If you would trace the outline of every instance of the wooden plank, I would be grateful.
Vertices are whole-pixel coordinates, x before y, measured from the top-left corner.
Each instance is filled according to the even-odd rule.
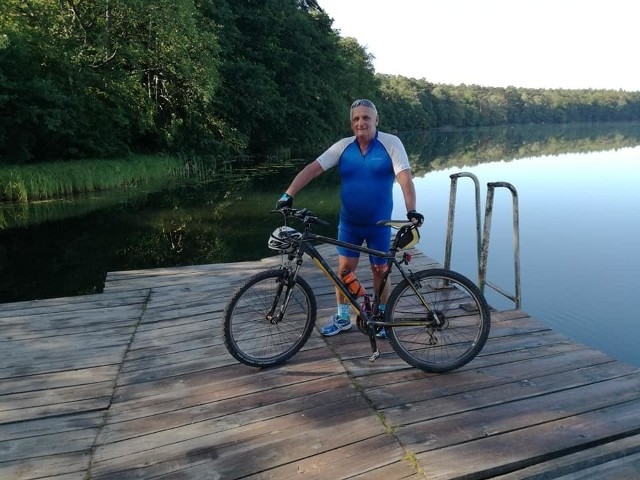
[[[8,462],[0,462],[0,477],[4,480],[51,479],[60,480],[76,480],[86,478],[86,473],[89,469],[90,455],[90,447],[85,450],[66,454],[54,455],[49,455],[43,454],[39,456]]]
[[[110,397],[113,381],[92,383],[84,385],[78,385],[56,388],[49,388],[40,392],[40,395],[34,395],[33,391],[3,395],[0,404],[0,417],[5,416],[8,412],[36,407],[52,407],[58,404],[63,404],[76,402],[87,399],[92,399]]]
[[[640,375],[612,379],[593,384],[581,385],[565,390],[552,390],[539,394],[524,386],[521,391],[513,394],[509,385],[493,388],[475,395],[464,394],[446,397],[430,402],[434,412],[432,416],[419,415],[414,418],[413,411],[406,409],[400,413],[397,409],[391,421],[396,421],[399,426],[399,435],[405,444],[419,452],[436,449],[504,433],[519,429],[524,429],[535,425],[557,421],[567,417],[587,414],[594,410],[610,407],[612,396],[616,397],[616,402],[634,402],[640,398],[640,393],[634,392],[632,387],[638,384]],[[513,395],[502,403],[497,400],[501,394]],[[589,402],[584,402],[583,398],[589,398]]]
[[[227,395],[239,396],[259,388],[265,389],[302,381],[309,376],[319,376],[345,372],[337,360],[326,349],[303,349],[293,360],[278,368],[262,370],[244,366],[231,359],[229,364],[223,367],[216,367],[199,370],[193,368],[189,373],[178,376],[154,376],[148,380],[141,379],[136,373],[128,378],[120,378],[115,401],[121,401],[136,398],[142,398],[150,392],[164,391],[175,388],[183,389],[205,384],[215,383],[216,389],[212,393],[212,398],[222,398]]]
[[[445,376],[434,375],[407,381],[394,383],[389,385],[368,383],[367,394],[377,408],[385,411],[385,415],[392,416],[395,410],[404,411],[411,405],[411,418],[417,421],[423,418],[429,418],[436,414],[430,408],[436,408],[432,400],[455,395],[461,395],[469,399],[469,403],[476,404],[476,397],[484,395],[487,390],[511,385],[516,391],[526,391],[542,389],[549,383],[556,381],[561,389],[563,385],[567,386],[597,381],[635,372],[635,368],[621,366],[614,362],[600,363],[591,350],[577,350],[560,355],[531,359],[524,363],[506,364],[481,370],[469,369],[462,369]],[[578,371],[567,361],[584,361],[584,365]],[[498,403],[510,401],[507,397],[497,399]],[[540,366],[540,370],[531,369],[535,366]]]
[[[425,470],[429,478],[444,479],[463,477],[468,478],[488,478],[572,452],[580,448],[589,448],[595,444],[619,437],[627,432],[636,431],[640,428],[640,400],[635,400],[547,422],[534,424],[528,427],[497,434],[487,431],[480,436],[460,443],[454,443],[442,448],[427,450],[416,455],[422,465],[429,465]],[[426,445],[429,439],[438,439],[437,435],[420,439],[421,445]],[[483,425],[477,421],[473,423],[479,427]]]
[[[261,389],[238,396],[229,396],[225,398],[213,399],[211,393],[216,386],[206,385],[184,391],[182,395],[169,392],[160,392],[151,396],[116,405],[110,413],[110,422],[105,427],[100,438],[101,443],[112,443],[178,427],[184,427],[196,422],[226,419],[225,422],[231,423],[231,418],[236,425],[248,425],[260,420],[274,419],[280,416],[303,412],[311,406],[324,403],[334,402],[338,399],[354,397],[355,393],[352,387],[344,377],[337,375],[331,375],[295,384],[290,384],[268,389]],[[158,415],[166,414],[164,422],[158,423]]]
[[[122,272],[109,272],[105,281],[104,292],[111,292],[126,289],[139,289],[168,287],[172,289],[183,288],[200,283],[211,283],[216,278],[221,283],[229,283],[228,275],[237,278],[245,278],[264,269],[266,265],[260,262],[241,262],[227,267],[227,273],[217,265],[205,265],[168,268],[159,268],[150,270]]]
[[[14,422],[0,425],[0,442],[9,441],[36,436],[44,436],[62,432],[86,429],[99,427],[104,420],[104,413],[92,411],[71,415],[60,416],[52,418],[36,419],[31,419],[28,421]]]
[[[617,362],[603,353],[569,340],[520,310],[492,311],[492,334],[480,355],[465,367],[445,375],[429,374],[408,366],[392,350],[388,342],[380,342],[382,357],[371,364],[369,340],[356,330],[326,339],[318,330],[335,309],[333,285],[308,261],[301,274],[313,285],[318,301],[318,326],[304,349],[282,367],[261,370],[238,364],[225,349],[221,336],[222,310],[232,291],[252,274],[278,264],[279,256],[264,261],[110,273],[105,294],[11,305],[0,316],[3,339],[0,344],[0,478],[67,478],[119,479],[148,477],[189,479],[217,475],[221,478],[283,479],[292,478],[416,479],[421,478],[528,478],[552,473],[572,478],[622,478],[638,466],[640,419],[640,369]],[[435,262],[418,252],[411,267],[415,271]],[[337,263],[334,247],[321,247],[330,263]],[[358,278],[370,286],[371,271],[361,267]]]
[[[359,334],[340,334],[340,340],[327,340],[333,344],[336,353],[342,357],[343,352],[347,352],[343,359],[345,366],[351,374],[367,385],[371,375],[384,375],[384,377],[371,377],[386,384],[393,382],[420,379],[430,374],[410,367],[400,360],[385,342],[381,348],[383,356],[374,363],[369,362],[368,357],[370,353],[365,350],[369,344],[362,344],[357,346],[358,356],[351,354],[352,346],[346,343],[346,337],[353,335],[360,335],[356,338],[364,337]],[[500,342],[503,352],[499,354],[496,348],[489,355],[483,352],[470,363],[452,373],[456,374],[470,369],[474,370],[483,369],[490,366],[518,362],[531,362],[533,358],[540,358],[562,352],[577,350],[586,350],[584,346],[575,343],[560,341],[546,345],[542,344],[535,348],[518,348],[520,337],[503,337]],[[519,330],[528,329],[532,335],[539,331],[535,325],[529,330],[525,321]],[[591,352],[601,357],[605,354],[596,353]],[[611,361],[610,357],[606,357],[605,361]]]
[[[3,380],[0,384],[0,403],[3,395],[25,392],[38,392],[53,388],[57,388],[69,386],[113,381],[118,373],[119,365],[108,365],[88,368],[77,368],[77,369],[19,377],[12,378]]]
[[[108,454],[99,446],[95,453],[92,474],[92,479],[116,478],[124,480],[131,478],[172,473],[187,464],[206,462],[210,472],[215,472],[222,478],[240,478],[308,457],[310,448],[317,454],[332,451],[357,442],[384,434],[384,427],[373,414],[358,402],[351,399],[347,402],[318,407],[303,414],[288,415],[273,421],[266,421],[213,433],[210,425],[194,426],[202,433],[183,437],[179,431],[174,430],[153,438],[145,437],[145,442],[127,442],[115,451],[113,446],[108,449]],[[340,435],[336,435],[336,425],[340,425]]]
[[[634,480],[638,479],[640,471],[640,452],[626,457],[591,467],[580,471],[565,475],[560,480]]]
[[[48,348],[44,350],[40,348],[36,355],[27,349],[21,349],[19,354],[6,360],[4,366],[0,370],[0,379],[39,374],[73,369],[79,366],[90,367],[118,364],[122,362],[125,346],[131,335],[121,338],[119,344],[110,345],[108,340],[99,343],[89,342],[88,348],[81,348],[67,353],[64,349],[55,349]],[[117,341],[116,337],[111,341]]]
[[[112,310],[108,313],[102,310],[85,314],[94,321],[87,321],[87,317],[77,315],[73,316],[67,315],[60,318],[40,318],[38,323],[33,325],[23,324],[19,326],[3,325],[3,331],[0,337],[0,342],[26,339],[30,340],[69,335],[97,332],[108,332],[114,328],[131,327],[141,315],[141,311],[139,307],[135,309],[129,309],[125,312]]]
[[[640,465],[637,464],[640,451],[640,435],[631,436],[611,441],[552,459],[502,475],[496,476],[494,480],[522,480],[536,478],[555,478],[565,480],[572,478],[579,479],[592,478],[596,480],[637,480]],[[596,476],[590,478],[587,472],[592,468],[600,468],[605,465],[606,471],[599,470]]]
[[[404,453],[393,437],[386,435],[381,435],[323,453],[281,465],[275,468],[244,477],[248,480],[290,480],[302,478],[313,480],[337,479],[342,478],[376,480],[415,480],[424,478],[409,461],[402,459]],[[188,478],[203,478],[211,471],[208,462],[179,471]],[[398,457],[403,460],[390,460]]]
[[[65,297],[9,303],[5,303],[0,311],[0,323],[4,324],[16,319],[28,319],[38,315],[55,313],[74,312],[89,309],[118,307],[118,306],[144,303],[148,294],[148,288],[146,291],[136,292],[124,291],[105,294],[99,294],[85,295],[73,297]]]
[[[45,452],[47,456],[52,456],[72,454],[80,452],[86,452],[91,446],[98,432],[98,428],[93,428],[89,429],[78,429],[71,431],[66,431],[45,435],[41,435],[18,439],[14,439],[9,442],[0,442],[0,446],[2,446],[2,463],[10,461],[12,462],[26,460],[39,457]]]

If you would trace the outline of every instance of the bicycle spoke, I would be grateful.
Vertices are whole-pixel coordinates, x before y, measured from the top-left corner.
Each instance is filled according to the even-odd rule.
[[[392,312],[390,321],[394,323],[389,332],[392,345],[399,355],[411,364],[428,371],[447,371],[459,367],[475,357],[485,342],[489,327],[488,310],[480,294],[473,284],[468,285],[463,277],[451,272],[437,270],[420,272],[419,293],[430,308],[427,309],[408,283],[400,284],[398,291],[394,290],[390,301]],[[402,322],[422,322],[421,326],[401,326]]]
[[[312,291],[300,283],[294,285],[285,313],[279,321],[279,314],[285,300],[286,289],[281,288],[281,274],[277,271],[273,271],[268,275],[259,275],[247,283],[231,303],[233,307],[229,309],[225,315],[225,341],[230,352],[244,363],[256,366],[269,366],[281,363],[297,352],[307,340],[315,321],[315,299],[311,299]],[[277,301],[272,317],[270,314],[276,297]]]

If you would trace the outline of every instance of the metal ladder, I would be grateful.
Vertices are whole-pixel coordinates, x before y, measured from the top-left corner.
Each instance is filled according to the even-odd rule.
[[[481,226],[480,199],[480,187],[478,178],[473,174],[466,171],[450,175],[451,183],[446,239],[444,268],[450,269],[452,249],[456,202],[457,184],[458,178],[471,178],[475,186],[476,234],[478,270],[478,278],[477,283],[482,293],[484,293],[486,285],[515,303],[516,308],[521,308],[520,258],[519,237],[519,220],[518,195],[514,186],[506,182],[491,182],[487,184],[487,195],[484,220],[484,230]],[[511,294],[487,279],[487,271],[491,225],[495,189],[501,187],[507,188],[512,194],[513,228],[513,241],[515,293]]]

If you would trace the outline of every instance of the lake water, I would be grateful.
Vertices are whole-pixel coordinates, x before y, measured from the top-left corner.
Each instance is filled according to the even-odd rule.
[[[620,126],[551,126],[431,132],[403,139],[411,158],[418,196],[418,209],[427,216],[418,248],[443,263],[451,173],[471,172],[480,180],[483,215],[487,182],[503,181],[514,185],[519,195],[522,309],[559,332],[623,361],[640,366],[640,317],[640,252],[640,126],[632,124]],[[30,205],[0,205],[0,302],[83,294],[101,291],[107,271],[260,259],[272,254],[265,241],[279,220],[267,213],[299,167],[273,163],[258,171],[254,168],[235,172],[232,180],[149,193],[142,188]],[[488,280],[513,293],[512,198],[507,189],[496,189],[489,251]],[[477,280],[477,268],[473,181],[462,177],[458,182],[456,217],[451,267]],[[307,206],[337,225],[338,188],[336,175],[326,174],[316,180],[295,198],[297,206]],[[497,308],[512,308],[514,304],[487,287],[487,298]],[[403,218],[401,195],[396,188],[397,218]]]
[[[640,365],[640,180],[640,146],[601,152],[538,157],[488,163],[469,168],[454,168],[430,173],[416,180],[419,208],[428,218],[418,247],[443,262],[450,182],[449,175],[462,171],[470,172],[477,176],[481,185],[482,218],[484,213],[487,182],[504,181],[516,186],[519,200],[522,309],[551,326],[555,330],[583,343],[594,346],[620,360]],[[500,188],[495,191],[487,278],[511,294],[514,290],[512,199],[508,190]],[[456,216],[451,267],[464,273],[473,279],[477,279],[477,258],[475,238],[475,191],[471,179],[459,178],[458,183]],[[504,307],[513,306],[512,302],[488,288],[484,291],[492,304]]]

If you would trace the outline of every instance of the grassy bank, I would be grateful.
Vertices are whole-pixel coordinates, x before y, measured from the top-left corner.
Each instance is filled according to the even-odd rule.
[[[184,161],[177,158],[159,155],[138,155],[120,159],[92,159],[68,162],[58,162],[19,166],[0,166],[0,201],[28,202],[62,197],[73,194],[104,190],[174,177],[184,175]]]

